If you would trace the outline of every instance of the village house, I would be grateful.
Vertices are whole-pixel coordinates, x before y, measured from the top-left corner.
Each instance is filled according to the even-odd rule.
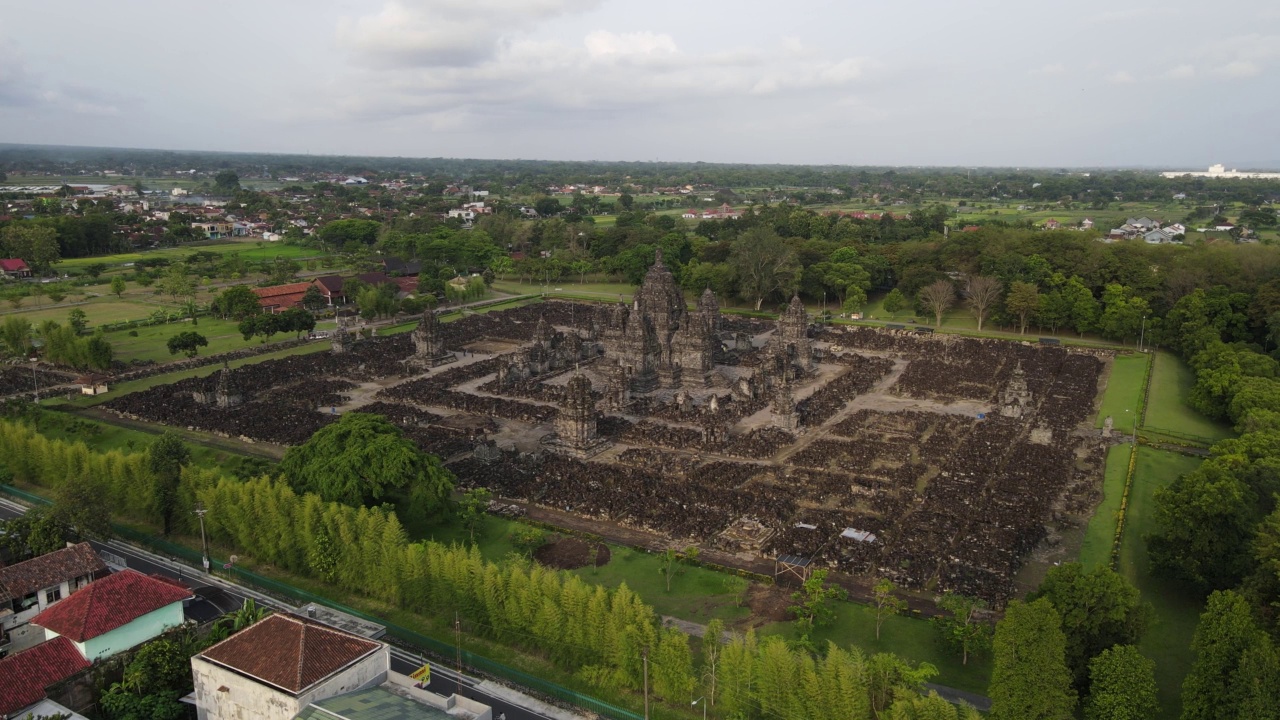
[[[264,311],[274,314],[278,314],[293,307],[299,306],[307,289],[313,285],[313,281],[308,281],[261,288],[251,288],[252,292],[258,296],[260,305]]]
[[[203,232],[208,239],[219,239],[233,236],[233,227],[232,223],[226,222],[212,221],[214,222],[196,222],[192,223],[192,227],[199,231]]]
[[[0,720],[18,719],[23,718],[39,704],[46,702],[47,688],[90,667],[90,663],[76,649],[69,639],[57,638],[7,656],[0,659],[0,714]]]
[[[0,569],[0,630],[8,631],[27,622],[37,615],[109,571],[107,567],[88,543],[79,543],[41,556]]]
[[[90,583],[31,619],[31,623],[44,629],[47,641],[63,638],[70,640],[82,657],[91,662],[108,657],[143,643],[184,622],[183,603],[193,597],[190,591],[182,587],[127,569]]]
[[[0,277],[13,278],[26,278],[31,277],[32,273],[27,264],[22,259],[12,258],[10,259],[0,259]]]

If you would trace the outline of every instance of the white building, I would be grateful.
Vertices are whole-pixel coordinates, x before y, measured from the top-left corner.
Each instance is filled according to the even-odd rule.
[[[1161,175],[1166,178],[1191,177],[1198,177],[1222,179],[1234,178],[1239,179],[1280,179],[1280,173],[1270,172],[1242,172],[1236,169],[1227,170],[1223,164],[1216,164],[1209,167],[1206,172],[1181,171],[1162,172]]]
[[[199,720],[291,720],[312,702],[379,685],[387,679],[390,657],[388,646],[298,616],[274,614],[191,658],[195,700]]]

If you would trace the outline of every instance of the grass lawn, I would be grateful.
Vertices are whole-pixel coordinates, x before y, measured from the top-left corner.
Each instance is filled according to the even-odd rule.
[[[196,252],[209,252],[222,255],[237,253],[245,260],[258,261],[279,256],[292,259],[320,257],[325,254],[311,248],[281,243],[262,243],[262,247],[258,246],[261,241],[252,239],[245,241],[220,243],[205,245],[187,245],[171,248],[161,248],[139,252],[114,254],[106,256],[64,259],[55,266],[61,272],[78,271],[91,264],[104,263],[110,268],[145,259],[167,259],[175,262],[183,260]]]
[[[941,672],[931,681],[966,691],[985,695],[990,681],[991,665],[989,656],[971,657],[967,665],[962,664],[959,655],[954,655],[938,643],[936,631],[927,620],[906,616],[897,616],[886,619],[881,629],[881,637],[878,641],[875,636],[875,613],[872,607],[843,602],[836,604],[836,618],[832,625],[815,630],[813,640],[818,647],[824,647],[828,639],[843,647],[856,646],[868,655],[883,652],[892,652],[912,662],[930,662]],[[794,626],[790,623],[775,623],[762,628],[757,632],[762,635],[777,634],[789,639],[796,638]]]
[[[1090,568],[1110,564],[1111,552],[1118,521],[1118,514],[1121,503],[1131,450],[1131,445],[1115,445],[1108,451],[1103,486],[1103,499],[1087,525],[1080,553],[1080,562]]]
[[[745,578],[701,567],[678,567],[668,593],[658,556],[630,548],[610,545],[611,560],[602,567],[588,567],[571,571],[588,582],[614,588],[624,582],[659,614],[672,616],[702,624],[718,618],[728,623],[746,617],[750,612],[745,606],[739,607],[748,583]]]
[[[593,282],[583,283],[565,282],[561,281],[547,286],[547,291],[559,291],[581,295],[598,296],[602,300],[608,300],[617,301],[622,294],[624,300],[629,302],[636,288],[628,283]],[[493,283],[492,287],[495,291],[518,295],[523,294],[539,293],[543,291],[543,286],[539,283],[525,283],[509,280],[498,280]]]
[[[144,319],[156,310],[159,306],[112,298],[90,299],[86,302],[65,302],[54,305],[47,298],[41,299],[39,307],[33,302],[35,298],[28,298],[24,307],[16,311],[7,306],[0,313],[0,318],[15,316],[27,319],[35,326],[46,320],[54,320],[64,325],[71,310],[78,308],[85,312],[90,327],[99,324]]]
[[[1171,353],[1162,351],[1156,354],[1149,401],[1142,429],[1158,433],[1162,430],[1205,438],[1211,442],[1231,437],[1235,434],[1227,424],[1209,419],[1191,408],[1185,401],[1195,380],[1194,372],[1180,359]]]
[[[1126,529],[1121,544],[1119,571],[1141,591],[1142,598],[1153,606],[1154,619],[1139,647],[1146,656],[1155,660],[1159,697],[1163,710],[1161,717],[1179,717],[1181,684],[1193,661],[1190,644],[1202,607],[1200,599],[1188,595],[1184,584],[1152,576],[1144,536],[1154,529],[1154,494],[1156,489],[1167,486],[1179,476],[1195,469],[1202,462],[1200,458],[1141,446],[1129,501]]]
[[[197,325],[181,322],[143,327],[132,330],[119,330],[106,333],[107,339],[112,343],[117,359],[126,362],[134,360],[150,360],[158,362],[166,362],[183,359],[182,355],[170,355],[166,344],[169,338],[181,332],[189,330],[199,333],[208,339],[210,345],[200,348],[200,355],[210,355],[243,348],[256,344],[257,340],[246,342],[238,330],[238,322],[211,318],[202,318]],[[293,333],[275,335],[276,341],[293,339]],[[131,336],[129,332],[136,332],[137,336]]]
[[[1096,421],[1096,427],[1101,428],[1107,416],[1112,416],[1114,431],[1121,433],[1132,433],[1135,417],[1141,399],[1148,356],[1144,354],[1127,353],[1116,355],[1111,370]]]

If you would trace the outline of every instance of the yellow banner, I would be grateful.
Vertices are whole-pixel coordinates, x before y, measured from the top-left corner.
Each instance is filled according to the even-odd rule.
[[[431,671],[429,663],[424,665],[410,674],[410,677],[424,684],[429,683]]]

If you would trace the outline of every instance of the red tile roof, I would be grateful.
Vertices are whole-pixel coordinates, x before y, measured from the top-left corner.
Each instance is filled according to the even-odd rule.
[[[91,666],[69,640],[62,636],[39,644],[1,659],[0,668],[0,716],[9,715],[38,702],[46,697],[45,688]]]
[[[203,658],[274,686],[296,695],[339,670],[379,649],[381,644],[297,616],[274,614],[202,652]]]
[[[82,642],[109,632],[153,611],[191,597],[191,592],[151,578],[132,570],[125,570],[94,582],[73,593],[69,597],[34,617],[31,623],[48,629],[77,642]]]
[[[88,575],[104,574],[109,570],[88,543],[81,543],[0,569],[0,603],[23,597],[33,592],[55,586]]]
[[[3,270],[7,272],[24,271],[29,269],[26,263],[20,259],[0,259],[0,270]]]
[[[312,283],[308,282],[301,282],[269,287],[251,289],[261,299],[273,299],[278,296],[289,295],[300,293],[304,293],[307,288]]]

